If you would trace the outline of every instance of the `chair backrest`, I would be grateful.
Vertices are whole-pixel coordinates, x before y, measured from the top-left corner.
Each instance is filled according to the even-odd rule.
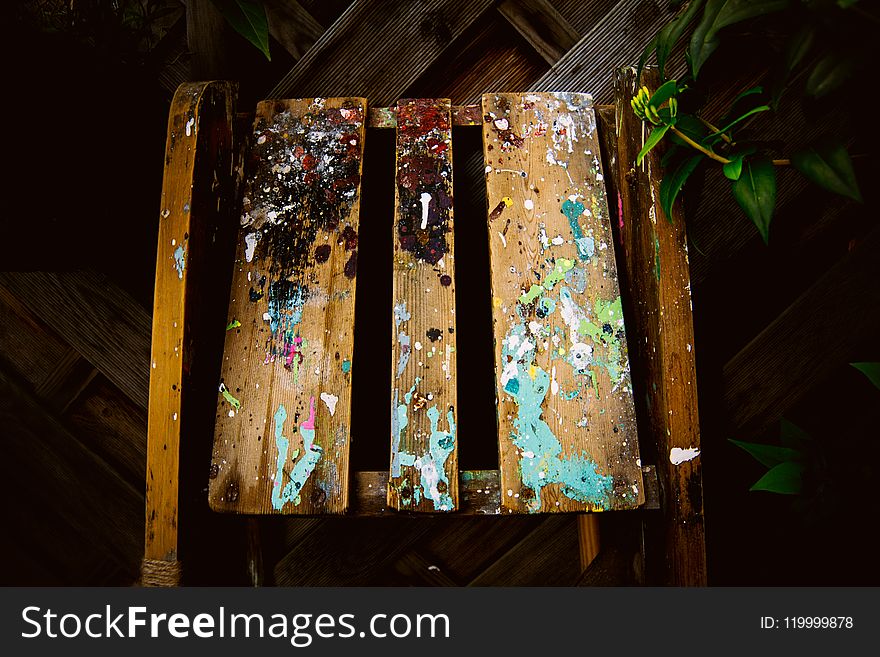
[[[179,440],[178,413],[158,398],[186,378],[190,309],[185,301],[168,302],[175,285],[184,290],[195,255],[189,200],[196,188],[169,184],[170,166],[216,190],[231,181],[241,208],[216,410],[208,493],[213,510],[246,514],[315,514],[411,512],[545,513],[658,507],[657,480],[673,494],[693,478],[678,476],[699,463],[668,461],[671,449],[698,451],[690,307],[680,303],[688,288],[684,230],[658,231],[652,158],[641,192],[623,183],[640,175],[618,163],[626,121],[607,107],[596,113],[589,95],[570,93],[486,94],[479,106],[453,107],[446,99],[405,99],[392,108],[369,108],[365,98],[270,100],[259,103],[250,136],[233,148],[199,122],[199,97],[235,93],[220,82],[180,89],[172,109],[158,262],[164,288],[156,293],[151,425]],[[355,291],[370,274],[357,268],[363,149],[368,125],[396,130],[394,195],[392,307],[385,309],[392,342],[374,347],[390,351],[391,371],[387,400],[390,407],[388,470],[380,473],[349,472]],[[456,337],[467,328],[467,317],[456,311],[453,176],[452,128],[482,129],[492,297],[472,300],[493,317],[499,471],[459,472],[456,450],[468,436],[457,430],[457,379],[465,364],[457,361]],[[634,348],[647,363],[648,436],[659,468],[642,465],[629,354]],[[688,390],[683,401],[687,427],[673,435],[670,390]],[[194,159],[200,141],[207,142],[204,171]],[[619,283],[614,236],[626,258]],[[623,99],[635,86],[625,73],[619,91]],[[663,360],[673,354],[678,382]],[[231,205],[217,197],[217,216]],[[603,172],[602,149],[613,171]],[[168,553],[153,549],[154,558],[165,559]],[[226,125],[235,122],[227,107]]]

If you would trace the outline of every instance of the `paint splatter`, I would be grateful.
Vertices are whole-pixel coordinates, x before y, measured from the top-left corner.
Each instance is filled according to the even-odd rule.
[[[330,413],[331,417],[334,416],[337,404],[339,399],[338,396],[326,392],[322,392],[320,395],[321,400],[325,403]]]
[[[323,453],[323,449],[315,443],[315,398],[310,397],[309,419],[299,425],[299,433],[302,439],[302,455],[297,461],[300,450],[296,449],[290,455],[290,459],[296,461],[290,471],[288,484],[283,485],[283,479],[286,469],[290,440],[284,436],[284,425],[288,416],[284,405],[280,404],[274,416],[277,462],[272,493],[273,508],[280,511],[286,503],[291,502],[297,507],[301,502],[301,492],[307,480],[314,470]]]
[[[316,262],[320,263],[324,263],[329,259],[331,252],[331,247],[328,243],[317,246],[314,253]]]
[[[442,341],[443,333],[440,329],[436,328],[431,328],[426,331],[427,336],[432,342],[436,342],[441,339]]]
[[[451,139],[449,114],[430,99],[400,100],[397,114],[398,138],[397,185],[399,214],[397,224],[397,232],[401,249],[413,254],[417,259],[435,264],[450,250],[446,235],[452,230],[452,172],[448,148]]]
[[[419,483],[411,486],[407,477],[397,488],[403,505],[419,505],[423,497],[430,499],[436,511],[448,511],[453,509],[449,478],[445,470],[447,460],[455,449],[456,426],[453,409],[449,408],[446,414],[447,429],[440,428],[441,411],[434,404],[425,411],[429,421],[430,429],[428,449],[424,454],[417,455],[401,449],[401,442],[409,423],[408,410],[418,411],[427,405],[427,398],[415,391],[421,380],[418,376],[412,387],[404,396],[403,404],[399,402],[399,390],[395,388],[393,393],[391,413],[392,423],[392,452],[391,479],[399,479],[402,472],[401,467],[412,467],[419,471]]]
[[[225,384],[221,382],[219,390],[222,395],[227,402],[232,406],[234,410],[239,410],[241,407],[241,402],[231,394]]]
[[[451,276],[445,274],[440,277],[440,283],[442,286],[447,287],[451,285],[452,284],[452,280]]]
[[[174,266],[178,274],[179,279],[183,280],[183,275],[186,263],[186,253],[182,245],[178,245],[173,255],[174,261]]]
[[[670,450],[669,458],[671,463],[677,466],[693,459],[700,455],[700,449],[692,447],[684,449],[675,447]]]
[[[341,369],[344,374],[348,374],[351,370],[352,364],[350,360],[346,359],[344,360],[343,360],[341,365]]]
[[[232,330],[241,326],[241,322],[237,319],[233,319],[226,327],[226,331],[228,331]]]

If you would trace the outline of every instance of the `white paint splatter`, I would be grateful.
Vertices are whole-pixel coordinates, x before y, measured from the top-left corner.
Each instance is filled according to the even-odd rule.
[[[420,201],[422,205],[422,215],[421,224],[420,228],[423,230],[426,229],[427,225],[429,209],[429,205],[431,200],[431,196],[429,193],[423,192],[420,197]]]
[[[191,117],[187,122],[185,126],[185,133],[187,137],[188,137],[192,135],[192,129],[194,125],[194,117]]]
[[[245,253],[246,261],[251,262],[254,256],[255,249],[260,237],[260,232],[253,232],[245,235],[246,248]]]
[[[683,449],[675,447],[670,450],[669,458],[671,463],[676,466],[693,459],[700,455],[700,449],[696,448],[691,448]]]
[[[502,232],[498,232],[499,238],[500,238],[502,242],[504,247],[506,248],[507,244],[506,239],[503,233]]]
[[[524,200],[524,207],[528,210],[533,210],[534,208],[534,204],[533,200],[529,199]]]
[[[320,395],[320,399],[325,403],[331,415],[331,417],[334,416],[336,407],[338,400],[338,396],[329,393],[323,392]]]
[[[505,130],[509,128],[509,124],[508,120],[504,118],[494,120],[494,126],[500,130]]]

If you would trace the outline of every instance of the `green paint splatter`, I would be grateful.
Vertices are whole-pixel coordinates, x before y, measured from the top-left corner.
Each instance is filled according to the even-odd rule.
[[[233,329],[237,328],[241,326],[241,322],[237,319],[233,319],[226,327],[226,331],[229,331]]]
[[[225,400],[236,410],[239,410],[241,407],[241,402],[232,395],[229,391],[225,384],[221,383],[220,387],[220,391]]]
[[[575,267],[575,261],[564,258],[560,258],[556,260],[553,270],[545,277],[542,286],[536,285],[532,285],[528,291],[519,297],[519,302],[523,304],[530,303],[542,295],[545,290],[550,291],[556,284],[565,279],[565,275]]]
[[[655,276],[657,281],[659,282],[661,278],[661,270],[660,249],[660,245],[658,239],[655,234],[654,238],[655,256]]]

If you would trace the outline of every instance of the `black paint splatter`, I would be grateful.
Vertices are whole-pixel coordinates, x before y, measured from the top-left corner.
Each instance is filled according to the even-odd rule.
[[[316,262],[321,263],[325,262],[329,259],[331,251],[330,245],[325,244],[323,245],[319,245],[315,250],[315,258]]]
[[[442,340],[443,334],[441,330],[437,328],[429,328],[426,333],[427,337],[433,342],[440,340]]]
[[[440,277],[440,282],[442,286],[447,287],[451,285],[452,281],[452,280],[451,276],[445,274]]]
[[[355,278],[357,269],[357,251],[353,250],[350,257],[346,263],[344,267],[344,273],[347,278],[351,279]]]

